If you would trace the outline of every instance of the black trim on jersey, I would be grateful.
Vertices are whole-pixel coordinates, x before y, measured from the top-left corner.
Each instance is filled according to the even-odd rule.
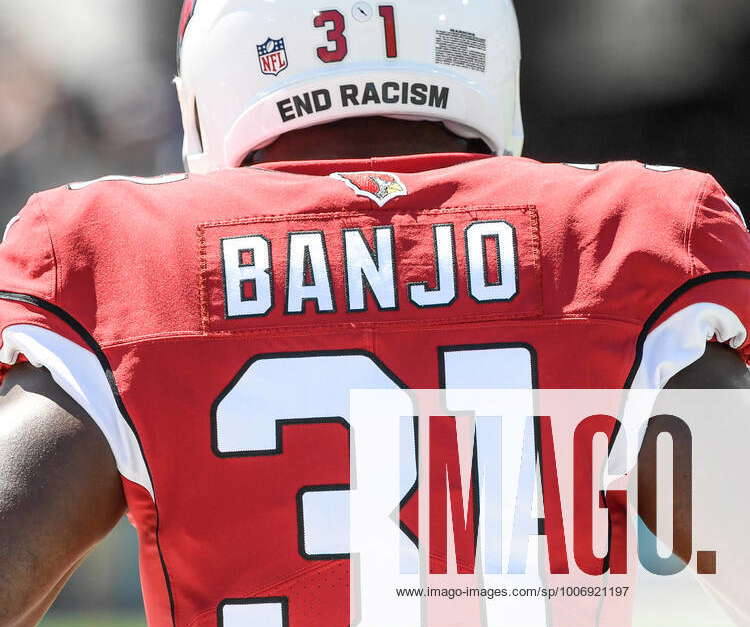
[[[311,554],[307,552],[305,548],[304,517],[303,498],[305,494],[315,492],[350,491],[352,486],[349,484],[322,484],[318,485],[303,486],[296,494],[297,511],[298,543],[299,554],[305,559],[312,561],[327,561],[343,559],[350,559],[350,553],[332,554]]]
[[[396,244],[395,229],[391,224],[373,227],[373,245],[371,249],[363,228],[352,228],[342,229],[342,244],[345,294],[346,302],[347,313],[361,313],[369,311],[368,286],[373,299],[379,311],[399,311],[399,287]],[[346,233],[351,232],[358,232],[376,268],[380,269],[377,234],[379,230],[390,230],[391,246],[391,261],[393,281],[394,307],[382,307],[372,285],[363,271],[360,271],[362,282],[362,309],[352,309],[349,288],[349,270]]]
[[[375,355],[365,350],[351,349],[352,350],[309,351],[259,354],[248,360],[234,377],[230,381],[213,403],[211,409],[211,445],[213,453],[220,458],[251,457],[277,455],[283,453],[283,426],[288,425],[311,424],[339,424],[349,432],[350,424],[341,417],[326,417],[275,419],[276,427],[277,447],[271,450],[253,451],[242,451],[227,453],[219,452],[218,443],[217,410],[220,404],[254,364],[260,361],[276,359],[323,357],[362,356],[371,359],[392,382],[402,389],[408,389]]]
[[[474,559],[473,570],[476,571],[477,551],[479,535],[480,513],[480,486],[479,477],[478,454],[478,441],[476,435],[476,429],[475,427],[472,457],[471,489],[474,489],[475,494],[473,511],[474,521],[474,542],[473,553]]]
[[[204,137],[197,100],[197,98],[194,98],[194,114],[195,118],[198,143],[198,149],[200,153],[205,152],[205,148]]]
[[[102,367],[119,411],[129,426],[138,444],[141,455],[144,461],[154,493],[153,500],[156,519],[155,539],[164,577],[170,605],[172,625],[176,625],[175,620],[175,605],[169,573],[159,539],[160,517],[156,499],[156,491],[152,474],[147,461],[139,434],[128,412],[120,395],[112,369],[106,356],[96,340],[82,324],[66,311],[56,305],[37,297],[19,293],[0,291],[0,300],[4,300],[32,305],[50,313],[56,316],[64,322],[81,338],[94,354]]]
[[[307,312],[307,301],[315,301],[315,310],[317,314],[329,314],[337,312],[336,301],[333,286],[331,268],[324,230],[311,230],[309,231],[297,231],[289,232],[287,236],[287,260],[285,294],[286,298],[284,310],[284,315],[305,315]],[[302,311],[289,311],[291,244],[293,235],[319,235],[321,241],[326,275],[331,301],[331,309],[327,310],[321,310],[319,298],[311,297],[301,298]],[[311,275],[314,275],[309,246],[305,245],[303,255],[302,287],[310,287],[310,285],[306,285],[306,271],[309,266],[311,270]]]
[[[433,234],[433,240],[435,276],[435,288],[430,290],[428,282],[416,282],[407,284],[407,292],[409,300],[415,307],[422,309],[441,307],[446,307],[452,305],[458,299],[458,277],[459,271],[456,250],[457,246],[455,236],[455,225],[452,223],[432,224]],[[437,227],[449,227],[451,234],[451,252],[453,267],[453,277],[454,293],[452,299],[445,303],[439,303],[428,305],[421,305],[416,302],[413,295],[413,288],[419,286],[425,287],[425,293],[432,293],[441,291],[440,279],[439,256],[437,232]]]
[[[375,359],[374,356],[364,351],[353,350],[351,351],[319,351],[259,354],[247,361],[221,392],[212,405],[211,410],[211,445],[212,451],[218,458],[234,458],[271,456],[283,454],[283,430],[285,426],[321,424],[338,424],[349,432],[350,426],[348,422],[341,417],[275,418],[276,449],[223,452],[218,449],[218,434],[217,413],[219,405],[228,396],[251,367],[256,363],[260,361],[275,359],[313,357],[362,355]],[[389,371],[384,368],[382,362],[377,361],[378,366],[384,369],[384,373],[398,384]]]
[[[410,390],[378,357],[369,351],[357,349],[312,351],[259,354],[250,359],[231,380],[214,402],[211,409],[211,449],[218,458],[235,458],[277,455],[283,453],[283,427],[304,424],[338,424],[350,432],[350,424],[341,417],[288,419],[275,419],[277,448],[273,450],[223,453],[218,450],[217,410],[219,405],[255,363],[262,360],[313,357],[328,357],[361,356],[369,358],[399,389]],[[414,416],[415,459],[416,477],[414,483],[395,509],[395,520],[404,534],[417,546],[419,546],[417,537],[400,519],[400,511],[418,489],[419,464],[418,449],[418,418]],[[303,486],[297,495],[298,543],[300,555],[306,559],[324,559],[307,556],[303,549],[304,528],[300,523],[302,515],[300,505],[300,492],[315,490],[318,486]],[[336,487],[344,490],[344,483]],[[340,559],[340,557],[333,556],[328,559]],[[351,560],[357,556],[347,555]],[[355,478],[350,478],[350,483],[354,482]],[[351,441],[349,437],[348,442],[351,448]]]
[[[630,389],[641,364],[645,342],[652,329],[665,312],[682,296],[693,288],[703,284],[721,280],[743,279],[750,280],[750,271],[725,271],[707,274],[688,280],[677,288],[659,304],[646,321],[638,337],[636,345],[636,355],[634,361],[624,385],[624,389]]]
[[[607,510],[608,521],[607,552],[602,559],[602,574],[609,573],[610,569],[610,561],[613,533],[612,513],[607,502],[607,491],[606,488],[598,491],[598,495],[600,502]],[[622,426],[621,420],[615,418],[615,423],[611,434],[609,438],[608,447],[607,459],[605,463],[608,464],[618,435]]]
[[[302,287],[315,287],[316,285],[314,280],[315,272],[315,268],[313,267],[312,258],[309,246],[304,246],[303,261]]]
[[[392,514],[398,523],[400,529],[418,549],[420,545],[418,536],[401,520],[401,512],[417,491],[419,484],[419,416],[413,416],[413,427],[415,460],[415,480],[413,484],[401,500],[398,506]]]
[[[467,352],[479,350],[490,350],[514,348],[523,348],[527,350],[530,358],[532,385],[532,390],[539,389],[538,376],[538,356],[535,348],[530,344],[523,342],[509,342],[507,343],[497,343],[438,346],[438,365],[439,389],[446,392],[445,354],[453,352]],[[474,527],[475,551],[478,539],[480,515],[481,510],[480,503],[481,496],[480,489],[478,468],[478,446],[475,428],[473,451],[471,482],[476,494],[474,509],[475,522]],[[535,451],[540,473],[542,473],[541,439],[540,435],[541,431],[539,416],[534,416]],[[543,519],[538,519],[538,526],[539,536],[543,531]],[[448,411],[447,404],[443,403]]]
[[[534,443],[535,453],[539,471],[539,483],[540,487],[542,508],[544,509],[544,461],[542,451],[542,445],[541,416],[536,415],[533,417]],[[545,518],[537,518],[537,535],[542,536],[546,535]],[[555,468],[555,473],[558,471]],[[551,444],[554,446],[554,442]]]
[[[739,279],[750,280],[750,272],[744,271],[724,271],[702,275],[689,280],[678,287],[657,306],[645,322],[637,338],[635,358],[623,387],[626,390],[631,389],[633,383],[642,362],[645,342],[656,324],[669,308],[676,303],[678,299],[695,287],[716,281]],[[616,440],[623,424],[617,419],[608,446],[608,458],[611,454]],[[609,522],[608,535],[608,541],[611,546],[612,527],[611,516],[608,515]],[[604,559],[604,569],[606,573],[609,569],[609,551]],[[606,507],[606,492],[602,491],[603,502]]]
[[[218,429],[216,412],[218,405],[232,388],[230,387],[222,393],[211,412],[212,432],[211,445],[213,453],[220,458],[234,458],[259,457],[280,455],[284,453],[283,438],[284,428],[288,426],[332,424],[336,424],[342,427],[348,432],[350,428],[349,422],[340,417],[322,417],[287,419],[278,418],[274,419],[277,445],[275,449],[222,452],[218,449]]]
[[[242,280],[240,283],[240,302],[248,302],[257,301],[259,297],[258,293],[257,280]],[[237,260],[238,267],[253,267],[256,265],[255,260],[256,255],[254,250],[243,250],[241,249],[237,251],[238,255],[238,262]],[[252,285],[252,290],[253,296],[248,298],[245,294],[245,285],[249,283]],[[243,253],[247,253],[251,258],[247,264],[243,259]]]
[[[567,162],[562,164],[562,165],[579,170],[580,171],[599,172],[601,168],[601,164],[576,164]],[[582,167],[584,166],[595,166],[593,167]]]
[[[272,244],[270,240],[261,234],[253,234],[233,237],[220,238],[221,269],[223,282],[222,287],[224,306],[225,320],[233,320],[251,318],[266,317],[273,311],[275,304],[275,287],[273,267]],[[256,237],[260,238],[266,242],[268,246],[268,251],[269,263],[266,272],[269,278],[270,304],[269,310],[264,313],[254,314],[246,314],[230,315],[228,305],[228,286],[226,274],[226,267],[224,255],[223,242],[232,240],[252,238]],[[243,302],[248,302],[251,300],[258,300],[258,295],[257,280],[253,279],[247,279],[240,282],[240,297]],[[251,282],[254,284],[253,288],[256,298],[254,299],[245,299],[242,294],[242,287],[246,282]],[[253,250],[253,264],[245,264],[241,263],[241,256],[243,251],[251,252],[251,249],[243,249],[237,252],[240,256],[240,267],[247,267],[256,266],[257,256]]]
[[[495,302],[512,302],[520,294],[520,267],[518,243],[516,229],[514,225],[505,220],[486,220],[482,221],[476,221],[467,225],[464,230],[464,239],[466,258],[466,277],[469,297],[476,302],[480,304]],[[475,297],[473,293],[471,281],[472,277],[471,270],[471,257],[468,234],[469,229],[480,224],[498,224],[501,223],[506,224],[511,228],[513,244],[513,262],[515,271],[516,287],[514,294],[508,298],[497,298],[481,300]],[[500,283],[493,286],[502,285],[502,253],[498,236],[498,250],[500,253],[498,257],[498,274],[500,278]],[[486,284],[486,258],[484,245],[481,251],[485,276],[484,278]],[[493,236],[482,236],[481,241],[484,244],[485,237],[495,237]],[[490,288],[494,285],[486,285]]]
[[[289,627],[289,614],[288,609],[289,601],[288,597],[278,596],[280,597],[236,598],[223,599],[217,607],[217,627],[224,627],[223,615],[223,611],[226,606],[237,605],[246,605],[273,604],[280,605],[282,610],[282,627]]]
[[[363,356],[371,359],[392,382],[402,389],[408,389],[375,355],[365,350],[353,349],[349,350],[309,351],[259,354],[248,360],[226,386],[213,403],[211,409],[211,445],[213,453],[219,458],[252,457],[278,455],[283,453],[283,427],[287,425],[314,424],[339,424],[349,432],[350,427],[349,423],[341,417],[275,418],[277,445],[275,449],[256,451],[241,451],[225,453],[218,450],[218,440],[217,413],[220,404],[233,389],[252,366],[259,361],[278,359],[324,357]]]
[[[238,267],[251,267],[255,265],[255,251],[248,249],[238,249]],[[251,259],[249,263],[244,262],[243,257],[243,253],[251,253]],[[222,238],[222,242],[225,239],[229,238]]]
[[[222,400],[227,396],[253,364],[261,360],[303,357],[320,357],[363,356],[368,358],[400,389],[405,390],[409,389],[378,357],[369,351],[356,349],[345,350],[310,351],[260,354],[248,360],[213,403],[211,411],[211,445],[213,453],[221,458],[242,457],[251,457],[283,453],[283,425],[306,424],[339,423],[349,431],[350,424],[342,418],[304,419],[282,420],[276,419],[277,451],[219,453],[217,445],[217,409]],[[306,555],[304,551],[304,527],[301,503],[301,494],[318,488],[329,489],[350,489],[350,485],[303,486],[298,492],[296,498],[298,538],[298,551],[303,558],[313,560],[350,558],[350,568],[359,563],[359,554],[355,553],[341,556],[332,555],[325,558]],[[226,599],[218,606],[219,627],[222,627],[222,610],[225,605],[234,604],[245,604],[271,602],[279,602],[284,604],[284,627],[288,627],[288,597],[272,597],[265,599]],[[416,481],[396,508],[398,526],[417,547],[418,542],[415,536],[400,520],[400,512],[403,506],[417,490],[419,470],[417,453],[416,461]],[[415,447],[418,443],[417,417],[414,417],[414,427]],[[352,485],[356,478],[350,478]]]
[[[498,281],[492,281],[489,276],[490,272],[489,262],[484,264],[484,276],[485,284],[488,286],[498,287],[503,285],[502,254],[500,239],[500,235],[482,235],[481,239],[482,247],[482,253],[485,261],[489,261],[485,255],[489,241],[493,241],[496,253]]]

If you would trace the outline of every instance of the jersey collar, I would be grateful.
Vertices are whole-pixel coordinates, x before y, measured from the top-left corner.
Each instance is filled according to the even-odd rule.
[[[258,164],[251,167],[256,169],[278,171],[289,173],[317,176],[327,176],[335,172],[343,172],[382,171],[398,173],[416,173],[445,168],[477,160],[490,158],[494,155],[466,153],[435,153],[392,157],[361,159],[274,162]]]

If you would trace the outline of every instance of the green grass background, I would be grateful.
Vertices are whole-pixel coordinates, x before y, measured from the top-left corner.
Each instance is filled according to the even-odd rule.
[[[74,574],[45,618],[38,624],[42,627],[146,627],[138,577],[137,550],[137,539],[134,530],[127,521],[123,520],[117,526],[113,533],[90,554],[83,565]]]

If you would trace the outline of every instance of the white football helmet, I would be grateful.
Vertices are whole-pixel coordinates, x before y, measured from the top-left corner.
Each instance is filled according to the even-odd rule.
[[[523,139],[519,92],[520,45],[517,21],[511,0],[186,0],[180,25],[178,90],[185,133],[184,154],[187,170],[200,173],[241,165],[250,153],[268,145],[285,132],[351,117],[379,116],[438,121],[460,136],[483,139],[494,153],[520,155]]]

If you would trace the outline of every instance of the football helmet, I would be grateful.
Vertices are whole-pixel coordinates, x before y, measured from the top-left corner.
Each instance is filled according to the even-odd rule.
[[[285,132],[351,117],[379,116],[438,121],[459,136],[482,139],[495,154],[520,154],[523,138],[519,92],[520,42],[513,0],[185,0],[180,23],[177,85],[184,127],[184,156],[187,170],[200,173],[241,165],[249,154],[268,145]]]

